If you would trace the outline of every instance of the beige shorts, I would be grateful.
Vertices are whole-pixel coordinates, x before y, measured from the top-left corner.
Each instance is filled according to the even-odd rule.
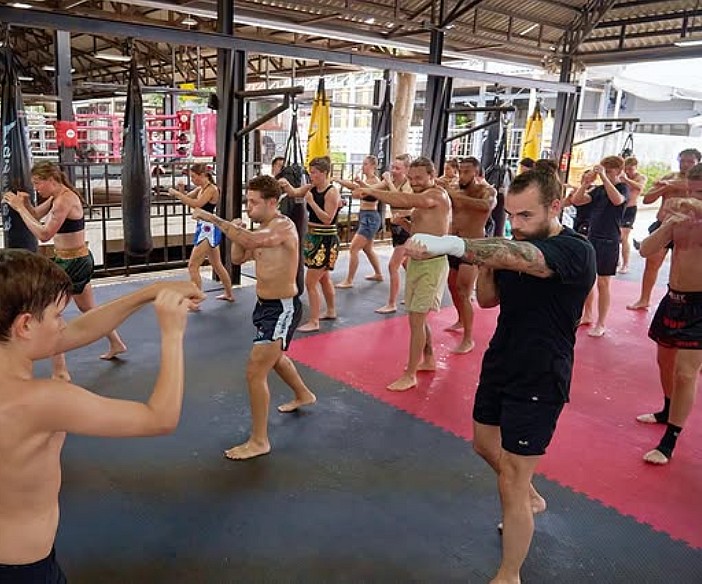
[[[410,312],[426,313],[432,310],[436,311],[440,309],[449,270],[447,256],[440,256],[426,260],[409,259],[406,276],[405,293],[405,300],[406,310]]]

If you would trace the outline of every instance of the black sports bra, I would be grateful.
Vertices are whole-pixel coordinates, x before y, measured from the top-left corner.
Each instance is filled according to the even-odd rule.
[[[85,223],[84,216],[78,219],[74,219],[66,218],[56,233],[62,233],[62,234],[78,232],[85,229]]]

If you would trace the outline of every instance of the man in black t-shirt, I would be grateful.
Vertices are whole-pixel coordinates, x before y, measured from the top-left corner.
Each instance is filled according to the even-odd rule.
[[[604,159],[590,171],[584,173],[579,187],[572,196],[572,202],[576,207],[589,206],[589,217],[588,238],[596,251],[597,273],[597,318],[593,327],[587,334],[592,337],[602,337],[606,329],[606,319],[610,305],[610,278],[615,275],[619,259],[621,236],[621,225],[629,193],[628,185],[619,180],[624,168],[624,159],[619,156],[609,156]],[[595,294],[594,288],[587,300],[580,325],[593,324],[593,309]],[[593,183],[599,176],[602,184],[593,188]]]
[[[546,510],[546,503],[532,485],[532,476],[551,439],[564,403],[568,402],[577,324],[586,298],[595,280],[595,252],[588,240],[559,223],[562,187],[554,173],[534,170],[517,175],[505,198],[505,207],[510,219],[514,239],[462,239],[456,236],[435,237],[423,234],[415,234],[407,244],[407,255],[422,259],[444,254],[460,257],[465,262],[479,266],[477,299],[483,309],[501,305],[497,328],[484,357],[473,413],[474,425],[474,448],[498,474],[503,513],[503,543],[502,562],[494,581],[518,582],[520,568],[527,554],[533,534],[533,514]]]

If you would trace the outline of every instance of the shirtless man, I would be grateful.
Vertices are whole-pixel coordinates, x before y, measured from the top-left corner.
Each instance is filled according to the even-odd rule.
[[[492,186],[480,183],[476,180],[480,173],[480,162],[472,156],[461,160],[459,166],[459,190],[448,189],[452,204],[452,213],[451,234],[464,238],[480,238],[485,236],[485,226],[496,201],[496,191]],[[473,295],[478,271],[477,267],[466,263],[454,256],[448,256],[450,269],[448,280],[449,291],[458,314],[458,321],[445,330],[452,331],[463,331],[463,339],[452,352],[462,355],[473,350],[474,343],[472,334],[474,315],[471,299]]]
[[[0,559],[0,582],[61,584],[66,582],[53,549],[59,518],[59,492],[61,485],[61,452],[67,433],[107,437],[128,437],[162,435],[172,432],[179,422],[184,386],[184,358],[183,343],[189,299],[202,300],[205,296],[190,282],[159,282],[86,312],[66,325],[61,315],[71,297],[72,284],[66,272],[45,257],[25,251],[8,249],[0,251],[0,367],[4,375],[0,386]],[[146,403],[104,397],[63,380],[34,378],[32,368],[35,361],[90,344],[114,329],[140,308],[151,301],[154,305],[161,331],[161,354],[160,371],[150,398]]]
[[[425,260],[410,260],[407,269],[405,292],[406,308],[409,313],[410,333],[410,342],[408,364],[402,375],[386,388],[391,391],[405,391],[417,385],[417,371],[433,371],[435,367],[431,337],[431,332],[427,323],[427,315],[430,310],[439,310],[442,298],[448,270],[447,256],[443,255]],[[411,223],[412,234],[423,233],[441,236],[448,234],[451,216],[451,202],[446,190],[435,185],[435,170],[433,162],[425,157],[419,157],[411,163],[408,174],[409,181],[413,190],[412,194],[385,191],[380,189],[362,188],[354,191],[354,196],[359,198],[369,194],[394,207],[412,208]]]
[[[316,397],[304,383],[291,360],[284,354],[301,319],[302,311],[296,284],[299,239],[294,223],[288,218],[280,214],[277,209],[281,188],[276,180],[269,176],[259,176],[250,180],[247,186],[247,215],[260,224],[259,229],[251,232],[239,218],[230,222],[197,208],[193,217],[215,223],[232,242],[231,258],[233,263],[239,265],[252,259],[256,261],[256,290],[258,298],[253,315],[253,323],[257,330],[247,367],[247,378],[252,417],[252,430],[250,438],[244,443],[227,450],[225,454],[229,459],[238,460],[248,459],[269,453],[271,448],[268,436],[268,415],[270,396],[267,379],[272,368],[294,392],[295,399],[278,407],[278,412],[287,413],[316,402]]]
[[[698,377],[702,364],[702,252],[702,165],[698,164],[687,173],[687,191],[683,197],[674,197],[667,200],[661,209],[663,221],[661,226],[642,242],[640,252],[645,258],[664,250],[670,241],[674,243],[670,270],[669,289],[660,304],[649,329],[649,337],[658,344],[657,359],[664,396],[664,406],[662,411],[638,416],[637,420],[642,423],[655,423],[666,424],[666,430],[658,446],[644,455],[644,461],[662,466],[670,461],[677,440],[693,407]]]
[[[391,225],[393,252],[388,263],[390,286],[388,301],[385,305],[374,311],[380,314],[389,314],[397,311],[397,299],[400,287],[400,267],[406,264],[404,249],[404,244],[410,236],[409,218],[411,213],[411,209],[399,209],[393,203]],[[391,165],[391,171],[382,174],[386,189],[403,193],[413,193],[407,176],[411,160],[410,155],[404,154],[395,157]]]
[[[652,204],[661,199],[665,202],[669,198],[678,196],[682,193],[676,191],[671,182],[683,179],[691,168],[702,161],[702,153],[696,149],[687,149],[680,152],[678,156],[679,171],[665,176],[655,183],[644,195],[643,204]],[[646,258],[644,273],[642,279],[640,297],[636,302],[625,307],[630,310],[648,310],[653,289],[656,283],[659,271],[671,246],[668,246]],[[662,218],[660,210],[657,219],[649,228],[650,234],[660,227]]]
[[[627,157],[624,163],[624,171],[620,177],[620,181],[626,184],[629,188],[629,196],[622,220],[621,231],[621,237],[622,241],[621,250],[622,259],[620,268],[618,272],[624,274],[628,273],[631,247],[631,242],[630,240],[637,213],[637,205],[639,196],[647,181],[647,177],[637,171],[638,161],[635,157]]]

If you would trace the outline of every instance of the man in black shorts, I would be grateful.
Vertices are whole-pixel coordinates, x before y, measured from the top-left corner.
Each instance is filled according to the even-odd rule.
[[[657,343],[657,358],[664,397],[664,406],[660,412],[643,414],[637,417],[638,422],[651,424],[658,423],[666,425],[666,430],[658,446],[644,455],[644,461],[662,466],[670,461],[678,438],[693,407],[702,359],[702,251],[702,165],[698,164],[688,171],[686,185],[687,190],[683,196],[668,199],[661,209],[662,225],[641,243],[641,255],[647,258],[659,253],[671,242],[675,243],[672,254],[668,292],[661,301],[649,329],[649,337]]]
[[[290,386],[295,395],[295,399],[278,407],[279,412],[292,412],[303,406],[314,404],[317,399],[304,383],[291,360],[284,354],[300,321],[302,311],[296,283],[299,242],[296,227],[290,219],[278,212],[278,201],[282,192],[278,182],[271,176],[259,176],[250,180],[247,189],[247,213],[252,220],[261,223],[258,230],[251,232],[239,218],[231,222],[199,209],[194,210],[193,218],[215,223],[232,242],[232,263],[241,264],[252,259],[256,261],[256,289],[258,298],[252,319],[257,330],[247,368],[247,378],[252,415],[252,433],[247,441],[226,451],[225,455],[232,460],[243,460],[267,454],[271,448],[268,436],[268,414],[270,397],[267,378],[271,368]]]
[[[555,173],[533,170],[517,175],[505,198],[505,208],[510,219],[514,241],[502,239],[463,239],[450,235],[439,238],[423,234],[414,235],[406,244],[408,256],[421,258],[444,254],[453,255],[479,267],[477,299],[482,308],[501,307],[496,331],[485,354],[473,412],[474,426],[474,448],[498,474],[504,524],[502,562],[494,582],[519,582],[519,572],[528,552],[534,529],[533,514],[546,510],[546,504],[531,483],[537,465],[550,442],[563,406],[568,401],[577,324],[585,300],[595,280],[595,252],[588,240],[559,223],[562,187]]]
[[[684,196],[684,192],[677,189],[675,183],[685,180],[688,172],[702,161],[702,153],[696,149],[685,149],[678,154],[679,171],[666,175],[657,181],[653,185],[643,196],[643,203],[648,205],[654,203],[660,199],[664,202],[670,198],[677,196]],[[626,305],[628,310],[648,310],[653,290],[655,286],[660,269],[663,264],[668,251],[672,249],[673,243],[669,242],[661,251],[646,257],[644,272],[642,278],[640,296],[633,304]],[[661,210],[656,219],[649,227],[648,231],[650,235],[661,226]]]
[[[610,306],[610,280],[616,273],[620,251],[621,227],[623,215],[629,192],[628,186],[619,180],[624,167],[624,159],[618,156],[609,156],[604,159],[590,171],[583,173],[581,184],[573,194],[571,199],[576,208],[587,204],[589,208],[589,217],[588,238],[596,251],[597,271],[597,318],[588,334],[592,337],[603,337],[606,329],[606,319]],[[580,324],[585,325],[593,323],[593,312],[595,296],[595,289],[593,289],[586,303]],[[593,188],[593,183],[598,177],[602,184]]]

